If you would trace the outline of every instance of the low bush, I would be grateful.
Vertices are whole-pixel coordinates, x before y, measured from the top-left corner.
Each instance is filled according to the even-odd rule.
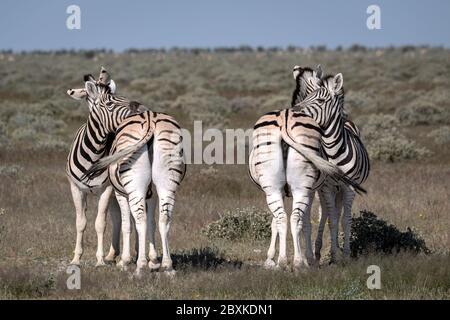
[[[427,135],[428,137],[433,139],[436,144],[441,145],[442,145],[450,143],[450,126],[443,126],[439,128],[432,131]]]
[[[399,122],[397,118],[391,115],[378,114],[369,116],[361,127],[362,129],[363,142],[364,142],[368,151],[371,160],[378,160],[392,162],[411,159],[420,159],[428,156],[432,153],[428,149],[418,146],[416,142],[408,139],[398,130]]]
[[[235,211],[229,211],[222,215],[218,220],[207,225],[202,231],[209,239],[225,239],[229,240],[248,239],[260,240],[270,238],[271,234],[271,223],[272,215],[268,213],[260,211],[252,206],[251,208],[236,209]]]
[[[356,257],[359,255],[375,252],[389,254],[398,253],[402,251],[407,251],[415,253],[422,252],[426,254],[431,252],[427,247],[424,240],[415,232],[408,227],[406,232],[399,231],[396,227],[377,217],[374,213],[367,211],[361,211],[360,216],[352,219],[351,236],[350,246],[351,248],[351,256]]]
[[[401,125],[411,126],[418,125],[430,125],[439,124],[447,122],[450,116],[449,110],[442,107],[436,105],[428,101],[419,99],[411,103],[410,105],[402,107],[396,111],[396,115],[399,120]]]

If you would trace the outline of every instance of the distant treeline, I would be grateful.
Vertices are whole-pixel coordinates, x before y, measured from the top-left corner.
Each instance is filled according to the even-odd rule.
[[[335,48],[328,48],[324,45],[306,47],[294,46],[292,45],[285,47],[274,46],[268,47],[259,46],[255,47],[244,45],[233,47],[217,47],[213,48],[191,47],[151,48],[130,48],[123,51],[125,53],[152,53],[156,54],[167,53],[187,53],[191,54],[212,53],[253,53],[257,52],[261,53],[292,52],[318,52],[333,51],[338,52],[342,51],[353,52],[365,52],[381,50],[408,52],[423,49],[434,49],[443,50],[443,46],[431,47],[427,45],[413,46],[414,45],[379,47],[367,47],[359,44],[355,44],[348,47],[338,46]],[[101,53],[106,54],[112,54],[116,52],[111,49],[100,48],[100,49],[72,49],[42,50],[14,51],[10,49],[6,50],[0,50],[0,54],[42,54],[65,55],[77,55],[81,54],[89,58]]]

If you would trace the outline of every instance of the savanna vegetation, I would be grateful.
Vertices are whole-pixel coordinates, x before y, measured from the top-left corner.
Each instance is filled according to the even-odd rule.
[[[201,299],[208,298],[321,299],[450,298],[450,254],[449,250],[450,210],[450,50],[440,48],[414,47],[369,49],[356,46],[347,49],[328,50],[324,48],[242,48],[147,50],[129,50],[121,54],[103,50],[14,53],[5,51],[0,54],[0,298],[90,298],[186,298]],[[103,64],[110,72],[118,87],[118,93],[144,104],[153,110],[171,113],[187,129],[192,130],[194,120],[202,120],[204,128],[251,128],[258,117],[267,111],[288,107],[294,83],[291,72],[294,65],[313,66],[319,63],[329,73],[343,72],[347,112],[360,128],[372,160],[371,176],[365,186],[369,194],[356,197],[353,212],[356,220],[364,210],[375,213],[379,220],[373,219],[367,230],[381,230],[408,244],[423,245],[423,250],[362,250],[356,258],[329,266],[325,257],[320,267],[297,272],[289,270],[268,271],[262,268],[268,246],[270,216],[263,195],[248,178],[246,165],[189,165],[186,177],[179,190],[170,236],[176,276],[172,278],[148,271],[140,281],[130,278],[131,272],[121,272],[114,266],[95,268],[96,236],[94,226],[96,200],[90,199],[82,271],[81,290],[68,290],[66,268],[72,257],[75,241],[75,213],[64,168],[70,144],[78,127],[87,119],[87,103],[72,100],[66,94],[67,89],[81,87],[83,75],[89,73],[96,75]],[[366,268],[373,264],[380,266],[382,274],[382,290],[368,290]],[[313,235],[318,222],[317,203],[313,203]],[[108,226],[107,241],[111,238]],[[359,241],[370,241],[364,236]],[[289,236],[288,249],[292,249]]]

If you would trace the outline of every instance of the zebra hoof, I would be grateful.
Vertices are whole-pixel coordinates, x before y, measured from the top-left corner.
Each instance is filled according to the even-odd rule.
[[[276,265],[275,261],[274,261],[271,259],[267,259],[264,263],[264,268],[268,270],[272,270],[276,269]]]
[[[175,278],[176,275],[176,271],[173,269],[169,270],[164,271],[164,275],[171,279]]]
[[[104,260],[100,260],[99,262],[98,260],[95,266],[96,268],[100,268],[106,266],[106,264]]]
[[[155,261],[151,261],[151,259],[148,263],[148,268],[149,266],[150,270],[154,271],[158,270],[161,266],[161,265],[157,260]]]
[[[73,259],[69,264],[69,265],[80,266],[80,261],[77,259]]]
[[[128,269],[128,262],[123,261],[125,260],[121,260],[117,263],[117,267],[122,271],[127,271]]]

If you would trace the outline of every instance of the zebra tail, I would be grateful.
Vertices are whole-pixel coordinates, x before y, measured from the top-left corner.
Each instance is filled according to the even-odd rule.
[[[291,137],[287,131],[285,126],[283,125],[281,130],[282,138],[287,144],[298,152],[308,160],[312,162],[313,164],[318,170],[335,179],[353,187],[358,194],[362,193],[366,193],[366,190],[356,183],[349,179],[339,167],[333,164],[319,156],[314,152],[305,147],[298,143]]]
[[[120,151],[108,156],[104,157],[100,159],[95,163],[86,171],[82,177],[82,179],[86,179],[91,180],[102,173],[104,169],[105,169],[111,165],[116,163],[122,159],[136,152],[144,146],[153,138],[154,130],[149,130],[146,136],[137,143],[127,147]]]

